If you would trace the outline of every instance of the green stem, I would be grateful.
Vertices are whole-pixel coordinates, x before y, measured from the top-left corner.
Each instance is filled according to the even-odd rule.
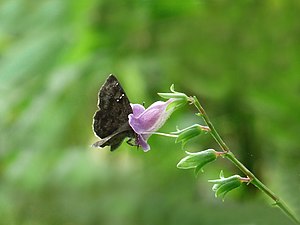
[[[141,134],[151,134],[149,135],[154,134],[167,137],[177,138],[179,136],[175,134],[170,134],[158,132],[144,132]]]
[[[266,186],[250,171],[240,162],[230,150],[229,148],[222,139],[214,127],[205,111],[198,100],[196,96],[194,96],[193,99],[193,103],[198,110],[207,125],[210,129],[211,130],[210,132],[213,137],[225,153],[224,156],[228,159],[238,168],[246,175],[251,179],[251,183],[264,193],[271,198],[280,209],[293,221],[297,224],[300,224],[300,222],[295,215],[289,208],[284,201],[283,201],[277,196]]]

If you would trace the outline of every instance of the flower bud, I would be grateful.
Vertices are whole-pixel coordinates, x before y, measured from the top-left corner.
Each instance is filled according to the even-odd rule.
[[[245,179],[238,175],[234,175],[226,178],[223,176],[223,171],[221,171],[220,174],[220,179],[213,180],[209,180],[208,182],[215,183],[212,188],[212,189],[215,193],[216,198],[217,197],[222,196],[223,200],[224,200],[226,194],[230,191],[238,187],[244,182],[245,182]]]
[[[181,161],[177,164],[177,168],[182,169],[189,169],[194,168],[196,174],[207,164],[215,160],[220,155],[213,149],[209,149],[195,153],[185,152],[189,155],[180,160]]]
[[[176,109],[180,107],[185,105],[189,101],[189,97],[185,94],[180,92],[176,92],[174,89],[174,85],[173,84],[170,88],[171,93],[159,93],[157,94],[163,98],[168,99],[173,99],[173,102],[168,106],[167,111],[169,108],[173,108]]]
[[[199,125],[200,124],[195,124],[191,126],[181,130],[177,130],[176,132],[172,132],[173,134],[177,134],[178,136],[175,141],[175,143],[177,143],[182,142],[183,146],[191,139],[201,134],[202,134],[203,131],[207,131],[207,127]]]

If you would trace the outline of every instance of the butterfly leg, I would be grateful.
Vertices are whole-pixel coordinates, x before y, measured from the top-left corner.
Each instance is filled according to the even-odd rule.
[[[136,142],[136,139],[134,138],[129,138],[126,142],[128,145],[133,146],[138,146]]]

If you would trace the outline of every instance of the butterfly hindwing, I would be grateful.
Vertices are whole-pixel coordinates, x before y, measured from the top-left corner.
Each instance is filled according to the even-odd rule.
[[[132,109],[128,98],[119,82],[114,75],[110,75],[105,82],[101,88],[99,92],[98,101],[98,106],[99,110],[95,113],[93,123],[93,129],[96,135],[102,139],[96,143],[92,146],[98,147],[111,146],[111,150],[116,149],[122,142],[126,137],[133,137],[134,133],[128,122],[128,115],[132,113]]]
[[[116,133],[116,134],[100,140],[100,141],[95,142],[92,146],[95,147],[102,147],[100,148],[107,146],[111,146],[110,150],[112,151],[119,147],[120,145],[126,137],[133,137],[134,135],[135,134],[131,131],[123,131],[125,132]]]

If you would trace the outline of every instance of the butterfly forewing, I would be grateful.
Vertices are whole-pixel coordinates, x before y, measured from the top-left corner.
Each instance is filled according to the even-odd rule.
[[[93,123],[93,128],[96,135],[102,139],[94,144],[93,146],[98,147],[111,146],[111,150],[115,149],[121,144],[125,137],[133,137],[134,133],[128,123],[128,115],[132,113],[132,109],[129,101],[122,87],[119,82],[114,75],[110,75],[105,82],[101,88],[99,92],[98,101],[98,106],[99,110],[95,113]]]

